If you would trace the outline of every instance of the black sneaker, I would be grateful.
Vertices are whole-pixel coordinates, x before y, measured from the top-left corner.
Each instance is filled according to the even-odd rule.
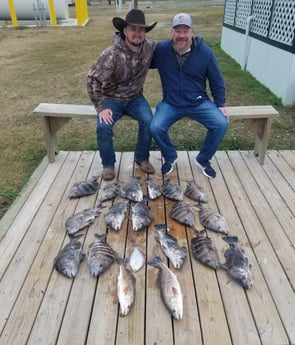
[[[212,167],[209,161],[198,161],[196,158],[196,163],[201,169],[203,174],[207,177],[211,178],[215,178],[216,176],[216,172]]]
[[[168,174],[172,173],[174,164],[177,162],[177,158],[172,162],[165,162],[162,167],[161,169],[162,173],[163,174],[169,175]]]

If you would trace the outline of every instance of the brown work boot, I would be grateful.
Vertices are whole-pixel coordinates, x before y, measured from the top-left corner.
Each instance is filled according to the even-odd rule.
[[[102,177],[104,181],[109,181],[114,179],[115,177],[115,173],[114,168],[104,168],[102,172]]]
[[[140,163],[139,162],[135,162],[140,166],[140,168],[143,172],[151,174],[155,173],[154,167],[152,165],[149,161],[144,161]]]

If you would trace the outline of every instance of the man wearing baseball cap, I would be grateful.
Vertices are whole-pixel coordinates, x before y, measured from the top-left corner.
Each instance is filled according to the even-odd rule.
[[[141,170],[147,173],[154,173],[154,169],[149,160],[149,152],[151,141],[151,136],[149,130],[149,126],[152,119],[152,111],[147,101],[143,95],[143,86],[149,67],[152,56],[156,43],[145,38],[146,33],[152,30],[158,22],[149,25],[145,23],[145,14],[140,9],[132,9],[127,14],[125,20],[119,17],[114,17],[112,22],[117,31],[113,40],[113,44],[102,52],[98,59],[96,64],[92,66],[88,72],[86,85],[89,96],[94,105],[97,112],[97,142],[103,167],[102,178],[107,181],[115,178],[115,154],[113,144],[113,128],[115,124],[124,114],[129,116],[138,121],[138,135],[137,144],[135,150],[135,161],[140,166]]]
[[[150,126],[151,134],[158,145],[164,158],[162,169],[162,174],[168,174],[173,171],[173,167],[177,160],[177,152],[171,142],[168,132],[170,127],[186,115],[202,124],[207,130],[207,135],[196,158],[196,164],[200,167],[203,174],[208,177],[214,178],[216,173],[210,161],[214,155],[228,128],[228,117],[224,109],[225,97],[225,83],[213,51],[204,43],[202,37],[193,37],[193,26],[191,17],[185,13],[179,13],[173,18],[171,35],[171,39],[160,41],[156,46],[151,66],[158,69],[161,81],[163,98],[156,108],[156,112]],[[207,80],[213,100],[212,101],[207,93]]]

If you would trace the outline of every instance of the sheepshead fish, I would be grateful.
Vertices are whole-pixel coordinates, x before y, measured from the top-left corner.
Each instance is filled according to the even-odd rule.
[[[156,223],[155,228],[158,234],[155,238],[160,244],[163,251],[167,257],[168,257],[172,264],[174,268],[179,269],[181,268],[184,263],[187,256],[187,249],[184,247],[180,247],[176,239],[171,235],[166,233],[167,228],[165,224],[157,224]]]
[[[86,209],[71,216],[66,220],[65,225],[67,232],[71,235],[89,226],[94,222],[95,218],[99,216],[103,207],[103,206],[99,205],[98,206],[92,209]]]
[[[218,253],[216,248],[213,244],[212,241],[207,235],[205,230],[200,230],[202,231],[195,230],[196,236],[197,237],[192,238],[191,241],[191,248],[192,254],[195,259],[208,266],[216,270],[219,266],[219,258]]]
[[[99,234],[95,233],[96,241],[95,241],[89,245],[88,253],[87,255],[89,268],[91,275],[96,277],[107,270],[114,261],[117,255],[116,253],[106,241],[107,234]]]
[[[137,245],[133,245],[133,249],[128,259],[129,265],[132,271],[135,272],[139,271],[144,265],[145,263],[145,256],[141,250],[139,249]]]
[[[180,285],[176,275],[164,264],[159,256],[155,256],[153,259],[147,262],[150,265],[159,268],[159,271],[157,280],[158,286],[160,290],[160,294],[164,304],[169,312],[173,317],[174,319],[178,320],[182,319],[183,315],[183,297]]]
[[[114,198],[118,196],[119,195],[121,190],[119,181],[115,181],[115,182],[105,185],[104,187],[100,189],[98,193],[98,197],[99,201],[103,202]]]
[[[149,225],[153,220],[153,217],[150,210],[150,207],[144,203],[137,203],[132,206],[132,208],[131,217],[133,229],[134,231],[138,231],[143,229]]]
[[[204,206],[200,204],[198,205],[199,211],[199,216],[201,224],[206,228],[215,232],[219,233],[228,234],[229,230],[227,222],[224,216],[215,211],[208,207],[204,207]]]
[[[238,238],[235,236],[231,236],[227,237],[222,237],[223,240],[229,244],[229,248],[225,251],[224,256],[226,260],[225,264],[222,265],[223,268],[227,270],[230,276],[236,281],[244,288],[249,289],[253,284],[252,280],[251,265],[249,265],[248,260],[243,251],[239,246],[238,242]]]
[[[170,212],[170,216],[174,219],[176,220],[180,223],[189,226],[193,226],[195,223],[195,215],[193,207],[186,203],[182,201],[177,201],[172,207]]]
[[[123,258],[123,261],[117,260],[117,261],[119,265],[119,272],[117,286],[117,294],[120,307],[120,316],[125,316],[128,314],[132,307],[134,303],[135,297],[135,284],[136,280],[134,275],[126,266],[126,264]]]
[[[90,179],[74,183],[74,184],[71,188],[69,194],[69,198],[77,198],[93,194],[97,192],[98,188],[98,181],[99,176],[94,176],[90,178]]]
[[[126,199],[121,202],[114,204],[113,205],[109,210],[107,214],[105,214],[104,218],[108,226],[115,230],[120,230],[123,222],[124,221],[129,202],[130,201]]]
[[[167,198],[176,201],[182,201],[183,199],[183,192],[181,188],[178,184],[171,182],[170,179],[166,179],[162,187],[162,194]]]
[[[60,273],[64,276],[68,278],[72,278],[76,276],[80,262],[84,259],[85,255],[82,252],[82,244],[78,239],[84,235],[80,235],[76,236],[70,236],[70,242],[66,244],[56,257],[55,256],[53,267]]]
[[[143,201],[143,192],[141,186],[138,181],[141,178],[138,176],[131,176],[130,182],[123,186],[121,196],[135,202],[139,202]]]
[[[162,194],[162,188],[161,186],[154,183],[152,179],[153,178],[150,178],[146,180],[147,186],[148,191],[149,199],[153,200],[161,196]]]
[[[198,184],[193,181],[188,181],[184,194],[191,199],[196,201],[205,203],[208,202],[208,197],[206,192],[204,188]]]

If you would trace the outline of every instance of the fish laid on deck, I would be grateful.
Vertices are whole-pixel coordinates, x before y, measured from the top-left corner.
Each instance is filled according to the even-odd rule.
[[[204,207],[203,205],[199,204],[198,206],[199,212],[199,216],[201,224],[206,228],[218,233],[228,234],[229,230],[229,228],[226,220],[224,216],[219,213],[208,207]]]
[[[147,186],[148,191],[149,199],[153,200],[161,196],[162,194],[162,186],[158,185],[157,184],[153,182],[152,178],[150,178],[146,180]]]
[[[71,235],[89,226],[94,222],[95,218],[99,216],[103,207],[103,206],[99,205],[98,206],[92,209],[86,209],[71,216],[66,219],[65,225],[67,232]]]
[[[128,259],[129,265],[133,272],[137,272],[138,271],[144,266],[145,262],[145,256],[143,252],[139,249],[137,245],[133,245],[133,249]]]
[[[189,226],[194,226],[195,222],[195,214],[194,210],[192,206],[182,201],[177,201],[172,207],[170,212],[170,216],[174,219],[178,221],[180,223]]]
[[[104,218],[107,225],[114,230],[120,230],[123,222],[124,221],[128,206],[130,201],[126,199],[121,202],[114,204],[113,205],[109,210],[107,214],[105,214]]]
[[[103,202],[109,200],[110,200],[120,195],[121,189],[120,182],[118,181],[117,181],[108,184],[101,188],[98,193],[98,197],[99,201]]]
[[[208,202],[208,197],[206,192],[204,188],[198,184],[193,181],[188,181],[184,194],[191,199],[196,201],[205,203]]]
[[[166,179],[163,184],[162,189],[162,194],[167,198],[176,201],[182,201],[183,199],[183,192],[181,188],[177,183],[171,182],[171,180],[170,179]]]
[[[71,187],[69,194],[69,198],[77,198],[90,195],[96,193],[98,189],[98,181],[97,181],[99,176],[94,176],[89,179],[77,182]]]
[[[107,234],[99,234],[95,233],[96,241],[95,241],[89,245],[88,253],[87,255],[89,268],[91,275],[96,277],[107,270],[114,261],[117,255],[116,253],[106,241]]]
[[[57,271],[63,275],[68,278],[72,278],[76,276],[80,262],[84,259],[85,255],[82,251],[82,244],[78,239],[84,235],[80,235],[76,236],[70,236],[70,242],[66,244],[56,257],[55,257],[53,266]]]
[[[183,297],[180,285],[176,275],[164,264],[158,255],[151,260],[147,262],[150,265],[159,268],[159,271],[157,281],[158,286],[160,290],[160,294],[163,301],[167,309],[172,316],[177,320],[182,319],[183,315]]]
[[[130,182],[123,186],[121,196],[135,202],[139,202],[143,201],[143,192],[141,186],[138,181],[139,181],[140,177],[138,176],[131,176]]]
[[[218,252],[211,239],[206,235],[206,231],[204,230],[201,231],[195,230],[196,234],[196,237],[191,238],[191,248],[192,254],[195,259],[208,266],[216,270],[219,266],[219,259]]]
[[[128,314],[132,307],[134,303],[135,299],[135,284],[136,280],[134,275],[126,266],[126,264],[123,258],[122,262],[121,260],[117,260],[117,261],[119,265],[119,272],[117,286],[117,294],[120,307],[120,314],[121,316],[125,316]]]
[[[187,250],[185,246],[181,247],[178,243],[176,239],[171,235],[166,233],[167,229],[167,228],[165,224],[157,224],[156,223],[155,228],[158,234],[155,238],[160,244],[163,251],[167,257],[168,257],[172,264],[174,268],[179,269],[181,268],[185,261],[187,256]]]
[[[238,237],[234,236],[227,237],[222,237],[223,240],[229,244],[229,248],[225,251],[224,256],[226,260],[225,264],[221,266],[228,271],[229,275],[243,287],[249,289],[253,284],[252,278],[251,267],[248,262],[248,260],[243,251],[239,246],[238,241]]]
[[[144,203],[137,203],[132,206],[131,218],[132,224],[132,226],[134,231],[138,231],[143,229],[149,225],[153,220],[153,215],[151,214],[151,210],[149,206]]]

